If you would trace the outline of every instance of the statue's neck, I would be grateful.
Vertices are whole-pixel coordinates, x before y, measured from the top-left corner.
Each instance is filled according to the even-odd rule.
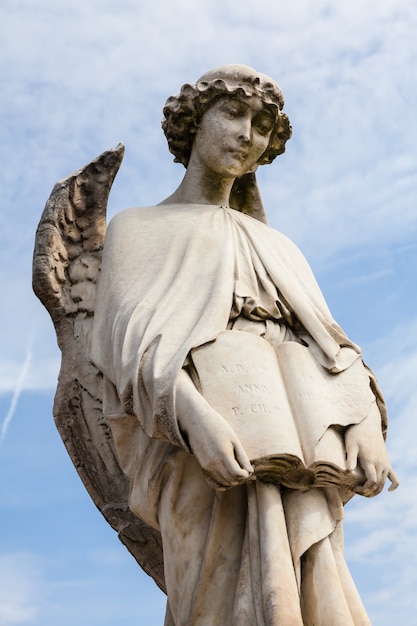
[[[202,168],[195,164],[190,162],[184,177],[177,190],[162,202],[159,204],[205,204],[221,206],[228,206],[229,204],[231,190],[234,182],[234,177],[230,176],[226,177]]]

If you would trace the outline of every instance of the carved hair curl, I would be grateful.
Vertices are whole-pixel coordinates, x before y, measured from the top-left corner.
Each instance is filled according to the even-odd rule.
[[[187,167],[191,153],[192,146],[203,114],[214,101],[222,96],[229,95],[235,95],[244,97],[259,96],[266,105],[274,110],[276,122],[271,134],[268,147],[259,160],[259,165],[271,163],[277,155],[282,154],[285,150],[285,143],[291,136],[292,130],[288,116],[281,112],[284,105],[284,100],[282,92],[277,83],[265,75],[257,72],[248,66],[236,65],[226,65],[207,72],[194,84],[183,84],[179,95],[169,97],[163,110],[164,118],[162,122],[162,127],[168,142],[169,151],[175,156],[174,161],[182,164]]]

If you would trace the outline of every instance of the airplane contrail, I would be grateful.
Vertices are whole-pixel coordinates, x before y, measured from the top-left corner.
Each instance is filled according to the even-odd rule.
[[[16,384],[7,414],[1,426],[0,437],[0,447],[3,443],[12,419],[15,413],[18,401],[20,396],[31,365],[32,357],[32,348],[33,334],[28,342],[25,359],[21,368]]]

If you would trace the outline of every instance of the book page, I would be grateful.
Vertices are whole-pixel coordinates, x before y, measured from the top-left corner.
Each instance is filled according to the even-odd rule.
[[[251,461],[266,457],[284,455],[292,455],[304,460],[296,429],[274,349],[263,338],[248,332],[231,330],[220,333],[214,342],[192,350],[191,357],[197,372],[202,394],[213,408],[225,418],[237,434],[248,456]]]
[[[317,362],[307,347],[295,342],[284,342],[276,348],[277,357],[296,425],[307,466],[320,460],[338,464],[338,459],[344,459],[343,439],[335,432],[327,431],[329,426],[336,425],[343,427],[358,423],[366,417],[375,398],[370,387],[369,377],[360,358],[346,370],[336,374],[330,373]],[[325,433],[327,433],[318,450],[317,445]],[[318,459],[317,452],[326,457]]]

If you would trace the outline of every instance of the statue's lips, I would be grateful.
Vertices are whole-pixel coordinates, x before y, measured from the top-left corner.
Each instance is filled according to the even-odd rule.
[[[230,148],[226,151],[229,152],[233,156],[243,161],[247,158],[249,153],[247,150],[239,148]]]

